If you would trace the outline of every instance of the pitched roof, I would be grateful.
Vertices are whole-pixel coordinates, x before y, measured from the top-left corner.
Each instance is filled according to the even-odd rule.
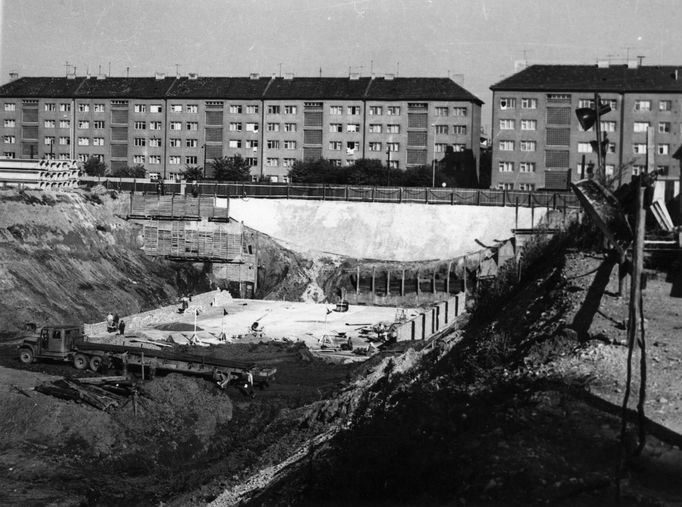
[[[642,66],[630,68],[626,65],[613,65],[606,67],[600,67],[596,65],[533,65],[491,86],[490,90],[525,91],[586,91],[627,93],[625,92],[654,93],[666,92],[682,94],[682,66]]]
[[[279,77],[270,78],[228,77],[167,78],[161,79],[141,77],[125,78],[121,77],[87,78],[24,77],[10,82],[0,87],[0,97],[27,97],[46,98],[57,97],[80,98],[157,98],[236,99],[307,100],[435,100],[472,102],[482,104],[481,100],[448,78],[377,78],[295,77],[290,79]]]

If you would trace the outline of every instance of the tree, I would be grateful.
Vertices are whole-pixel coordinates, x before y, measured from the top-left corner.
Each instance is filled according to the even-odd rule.
[[[305,161],[297,160],[289,171],[288,174],[290,181],[294,183],[341,183],[337,180],[339,176],[337,168],[333,166],[329,160],[321,159],[311,161]]]
[[[115,176],[133,178],[146,178],[146,170],[144,166],[140,164],[137,164],[133,166],[128,166],[121,168],[114,174]]]
[[[250,165],[241,155],[237,154],[231,157],[222,157],[211,162],[211,166],[214,171],[214,178],[219,181],[251,181]]]
[[[96,157],[92,156],[83,164],[83,169],[88,176],[104,176],[107,172],[108,167],[106,163],[100,160]]]
[[[201,167],[195,166],[186,166],[183,172],[184,179],[188,181],[197,181],[203,179],[203,171]]]

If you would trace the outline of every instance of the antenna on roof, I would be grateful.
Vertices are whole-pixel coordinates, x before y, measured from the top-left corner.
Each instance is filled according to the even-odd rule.
[[[129,78],[129,72],[130,68],[128,65],[126,68],[126,78]]]
[[[638,66],[642,66],[643,61],[645,57],[644,55],[639,55],[637,56],[638,62]]]
[[[67,77],[69,73],[69,67],[71,67],[67,59],[67,61],[65,63],[65,73]]]
[[[396,65],[396,77],[400,76],[399,75],[399,60]]]
[[[176,69],[176,78],[179,77],[179,64],[176,63],[175,65]]]
[[[111,61],[109,61],[108,64],[108,77],[111,77]]]
[[[320,65],[319,72],[319,77],[322,78],[322,68]]]
[[[280,61],[279,66],[279,77],[282,77],[282,64]]]

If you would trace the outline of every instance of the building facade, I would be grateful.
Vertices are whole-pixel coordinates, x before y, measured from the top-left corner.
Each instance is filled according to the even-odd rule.
[[[594,128],[584,132],[577,119],[576,108],[594,107],[594,94],[599,93],[601,102],[610,106],[611,111],[601,117],[601,133],[609,140],[604,161],[606,176],[627,183],[631,176],[645,170],[647,162],[647,130],[653,128],[654,168],[660,171],[659,180],[666,183],[668,198],[679,191],[679,168],[672,157],[682,141],[682,78],[677,67],[642,66],[631,62],[627,65],[533,65],[493,85],[492,142],[493,149],[491,187],[505,189],[553,189],[568,188],[568,183],[586,176],[584,165],[597,164],[597,156],[590,143],[596,139]]]
[[[450,79],[440,78],[351,77],[346,78],[246,77],[156,77],[121,78],[108,76],[14,79],[0,88],[2,156],[6,158],[41,158],[86,160],[93,155],[106,163],[113,169],[139,164],[165,178],[180,173],[186,166],[204,166],[210,178],[210,160],[239,154],[249,162],[254,176],[282,182],[296,160],[328,159],[336,165],[347,166],[362,158],[378,159],[400,169],[431,163],[435,159],[442,159],[449,146],[456,151],[472,150],[478,168],[481,101]]]

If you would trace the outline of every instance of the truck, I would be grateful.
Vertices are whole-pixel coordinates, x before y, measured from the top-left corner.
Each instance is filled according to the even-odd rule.
[[[158,371],[175,372],[206,377],[214,381],[222,388],[233,385],[246,394],[253,396],[253,387],[266,388],[275,378],[276,368],[259,367],[254,363],[222,359],[206,355],[184,352],[172,348],[158,350],[139,343],[130,343],[122,345],[90,341],[84,332],[84,327],[76,325],[61,325],[41,327],[35,335],[24,338],[18,347],[20,361],[25,364],[30,364],[39,360],[52,360],[64,362],[71,362],[76,369],[81,370],[89,369],[95,372],[100,371],[102,367],[116,365],[126,370],[130,366],[139,367],[144,375],[145,369],[151,377]]]

